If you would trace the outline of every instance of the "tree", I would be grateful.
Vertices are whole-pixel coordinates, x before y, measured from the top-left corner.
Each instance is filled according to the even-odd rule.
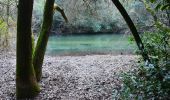
[[[50,34],[50,30],[52,25],[53,17],[53,10],[54,0],[47,0],[45,4],[43,19],[43,22],[39,37],[37,43],[34,54],[33,55],[33,64],[36,74],[37,81],[40,81],[42,74],[42,66],[45,53],[48,40],[49,34]]]
[[[144,47],[144,46],[138,32],[133,22],[128,14],[125,9],[122,5],[119,0],[112,0],[112,1],[119,11],[123,17],[131,31],[133,35],[139,49],[140,50],[143,57],[144,61],[149,61],[150,62],[148,54],[145,52]]]
[[[16,76],[16,90],[17,98],[30,98],[36,96],[39,92],[40,90],[37,81],[40,81],[41,76],[42,72],[42,65],[46,48],[47,43],[51,28],[53,19],[53,12],[54,0],[47,0],[45,4],[44,12],[44,16],[43,23],[40,34],[34,54],[33,53],[34,50],[32,33],[31,29],[32,17],[33,4],[33,0],[19,0],[18,11],[17,31],[17,57]],[[61,9],[57,7],[57,10],[61,10],[60,11],[62,15],[65,19],[67,22],[67,19],[62,9]]]
[[[33,0],[19,0],[18,9],[18,13],[17,30],[17,57],[16,74],[16,92],[17,98],[28,98],[33,97],[38,94],[40,90],[38,84],[36,80],[35,74],[32,62],[32,40],[31,36],[32,36],[31,26],[32,16],[33,4]]]
[[[55,4],[54,5],[54,0],[47,0],[45,6],[44,11],[43,22],[39,37],[38,36],[38,40],[35,50],[33,57],[33,63],[36,74],[37,81],[40,81],[42,74],[42,66],[44,58],[45,53],[48,40],[52,24],[53,19],[53,15],[54,11],[55,10],[59,11],[67,23],[68,21],[68,20],[65,14],[63,9],[62,9],[58,6]]]

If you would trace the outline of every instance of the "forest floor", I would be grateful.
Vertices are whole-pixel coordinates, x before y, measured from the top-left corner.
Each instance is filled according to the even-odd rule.
[[[45,56],[45,58],[43,66],[43,75],[41,83],[40,81],[41,90],[40,94],[33,100],[91,100],[113,100],[118,98],[119,96],[119,92],[122,86],[121,78],[120,74],[123,72],[126,72],[135,68],[138,56],[130,55],[88,55],[86,56],[59,56],[53,57],[49,56]],[[3,100],[8,100],[15,99],[15,72],[16,60],[15,53],[9,52],[5,53],[0,53],[0,99]]]

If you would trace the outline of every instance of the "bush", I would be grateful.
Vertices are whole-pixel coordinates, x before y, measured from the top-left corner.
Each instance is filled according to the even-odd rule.
[[[158,99],[165,100],[170,99],[169,95],[170,93],[170,43],[170,36],[165,32],[160,31],[156,33],[144,33],[142,38],[145,46],[146,51],[148,52],[150,56],[151,62],[150,64],[146,64],[142,62],[140,63],[138,68],[128,73],[123,74],[123,81],[124,85],[121,92],[121,99],[137,99],[141,100],[146,99]]]

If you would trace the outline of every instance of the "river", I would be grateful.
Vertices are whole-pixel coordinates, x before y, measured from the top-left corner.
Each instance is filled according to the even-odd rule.
[[[129,35],[121,34],[101,34],[99,35],[78,35],[60,36],[50,36],[47,47],[47,52],[45,52],[49,55],[79,55],[96,54],[134,54],[134,52],[136,49],[137,48],[134,42],[130,42],[129,39]]]

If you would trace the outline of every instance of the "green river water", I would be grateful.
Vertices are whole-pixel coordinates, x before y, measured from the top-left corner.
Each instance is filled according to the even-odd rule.
[[[129,35],[119,34],[101,34],[103,35],[99,34],[101,35],[78,35],[60,36],[50,36],[47,47],[47,54],[52,55],[79,55],[96,54],[133,54],[136,49],[137,48],[135,43],[129,41]]]

